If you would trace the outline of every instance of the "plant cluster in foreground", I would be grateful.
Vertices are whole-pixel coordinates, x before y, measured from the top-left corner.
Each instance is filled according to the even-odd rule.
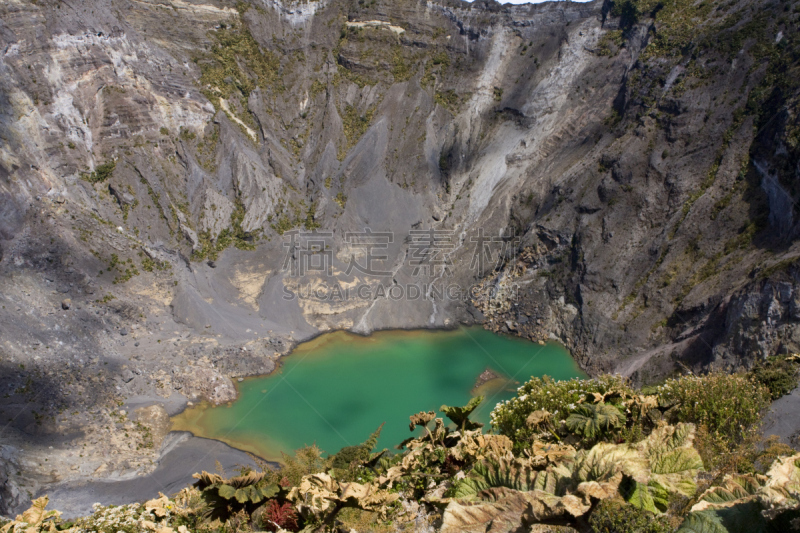
[[[760,443],[757,424],[774,395],[770,383],[784,389],[793,384],[757,369],[749,374],[689,376],[668,380],[659,386],[637,391],[620,377],[604,376],[588,380],[557,381],[534,378],[520,387],[515,398],[497,405],[491,415],[492,434],[469,418],[483,398],[477,397],[464,407],[441,406],[442,418],[431,410],[410,416],[410,429],[416,435],[399,445],[402,452],[374,451],[381,427],[361,445],[348,447],[329,457],[313,445],[297,451],[294,456],[284,456],[281,468],[242,469],[236,476],[204,472],[195,475],[196,482],[175,495],[120,507],[97,507],[92,515],[70,522],[61,521],[58,511],[46,511],[47,497],[36,500],[32,509],[0,528],[0,533],[53,531],[118,533],[135,531],[161,533],[279,531],[440,531],[444,533],[528,531],[538,523],[567,532],[663,533],[737,533],[799,530],[800,524],[800,453],[771,439]]]

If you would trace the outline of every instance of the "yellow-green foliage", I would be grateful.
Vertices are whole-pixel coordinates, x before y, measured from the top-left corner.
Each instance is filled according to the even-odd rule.
[[[301,479],[305,476],[316,473],[327,471],[332,465],[332,458],[323,458],[323,452],[316,445],[312,445],[296,450],[294,457],[287,454],[282,454],[282,465],[279,471],[275,475],[283,486],[294,486],[300,483]]]
[[[200,261],[206,259],[215,260],[221,252],[231,245],[239,249],[251,251],[255,250],[256,246],[253,241],[255,240],[254,236],[244,231],[242,224],[246,211],[241,199],[237,197],[234,202],[234,208],[231,214],[229,227],[220,232],[215,241],[212,241],[208,232],[202,232],[198,234],[198,237],[200,245],[198,249],[194,250],[192,256],[193,260]]]
[[[94,172],[82,174],[81,178],[92,184],[104,182],[112,176],[116,166],[116,161],[112,160],[96,167]]]
[[[715,373],[702,376],[687,376],[668,380],[656,389],[660,404],[670,408],[667,412],[670,419],[691,422],[703,427],[708,433],[708,446],[717,450],[731,450],[750,436],[770,402],[771,394],[769,389],[748,375]],[[710,451],[703,456],[709,463],[719,458]]]
[[[619,377],[603,376],[593,379],[556,382],[548,378],[534,378],[520,388],[517,397],[497,405],[490,417],[495,430],[512,438],[519,448],[536,439],[562,439],[572,435],[582,437],[579,446],[591,445],[598,437],[636,441],[663,420],[673,423],[690,422],[699,426],[698,446],[705,462],[713,466],[724,460],[750,439],[771,399],[770,390],[751,375],[709,374],[704,376],[686,376],[668,380],[654,390],[652,395],[640,395]],[[596,413],[602,404],[620,412]]]
[[[620,377],[604,376],[591,380],[534,380],[520,387],[518,397],[497,407],[491,418],[514,425],[516,416],[534,431],[522,437],[485,433],[468,418],[481,401],[478,397],[462,408],[441,407],[454,424],[450,426],[433,411],[410,415],[410,430],[420,435],[403,442],[401,454],[372,453],[381,428],[361,444],[328,457],[316,446],[303,447],[292,456],[284,454],[280,468],[261,463],[261,471],[245,468],[234,478],[205,472],[195,475],[197,483],[175,495],[116,508],[96,506],[93,514],[65,524],[55,512],[45,510],[47,499],[37,500],[33,508],[3,527],[2,533],[37,533],[59,530],[71,533],[159,531],[163,533],[273,531],[276,525],[292,531],[329,531],[325,524],[341,523],[367,531],[417,531],[434,517],[441,533],[485,532],[493,525],[560,524],[584,530],[588,524],[596,532],[661,533],[672,531],[686,518],[680,533],[767,531],[787,531],[800,512],[800,453],[769,440],[763,452],[751,454],[767,474],[705,471],[696,444],[701,432],[683,418],[693,418],[706,426],[733,432],[722,418],[731,406],[744,412],[743,426],[751,422],[758,403],[741,396],[759,396],[760,389],[743,376],[710,375],[704,378],[686,377],[668,381],[649,395],[632,388]],[[658,415],[639,438],[622,439],[608,431],[597,435],[600,441],[587,446],[580,434],[569,435],[564,417],[580,411],[580,406],[613,407],[630,422]],[[698,496],[698,479],[705,485]]]
[[[366,132],[369,127],[373,115],[375,111],[375,107],[368,109],[365,114],[361,115],[353,105],[347,105],[344,111],[341,115],[346,142],[345,146],[339,149],[339,159],[343,160],[348,150],[357,144],[359,140]]]
[[[316,221],[316,205],[317,207],[316,201],[311,203],[307,210],[303,225],[306,230],[312,230],[317,229],[321,227],[320,223]]]
[[[407,81],[413,74],[412,66],[410,62],[404,58],[402,51],[402,47],[396,47],[392,56],[392,74],[397,82]]]
[[[626,30],[642,18],[655,12],[655,20],[657,31],[643,52],[643,59],[654,55],[665,56],[679,55],[684,47],[697,35],[697,21],[707,19],[714,6],[712,2],[694,2],[690,0],[619,0],[614,3],[611,14],[621,18],[621,26]]]
[[[218,106],[218,97],[229,98],[234,91],[239,91],[246,99],[256,87],[267,88],[277,80],[280,63],[279,59],[273,52],[262,50],[245,25],[236,23],[211,33],[215,42],[209,54],[198,61],[201,71],[200,81],[205,95]]]
[[[535,377],[520,387],[516,397],[498,404],[491,414],[492,427],[497,431],[508,436],[516,441],[523,442],[531,440],[538,430],[527,422],[529,415],[535,411],[547,411],[551,415],[554,426],[558,427],[564,421],[583,403],[592,401],[595,393],[603,395],[611,391],[620,391],[629,396],[634,394],[633,389],[619,376],[604,375],[590,380],[574,379],[563,381],[555,381],[548,377],[540,378]]]
[[[598,42],[599,55],[604,56],[611,56],[616,54],[623,45],[624,42],[622,30],[611,30],[604,33]]]
[[[458,108],[460,101],[459,97],[455,91],[451,89],[443,92],[436,92],[434,99],[436,103],[447,109],[448,111],[452,112],[456,112]]]

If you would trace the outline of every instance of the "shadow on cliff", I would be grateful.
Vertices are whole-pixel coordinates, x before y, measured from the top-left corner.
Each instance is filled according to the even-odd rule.
[[[23,364],[17,364],[6,361],[0,361],[0,419],[0,440],[7,438],[13,433],[19,437],[32,440],[41,445],[44,439],[49,443],[72,440],[79,432],[64,432],[65,428],[59,427],[56,421],[58,415],[66,411],[85,410],[84,402],[64,392],[65,388],[69,386],[63,379],[70,374],[65,371],[60,377],[36,368],[29,368]],[[92,396],[101,392],[102,387],[95,386]]]

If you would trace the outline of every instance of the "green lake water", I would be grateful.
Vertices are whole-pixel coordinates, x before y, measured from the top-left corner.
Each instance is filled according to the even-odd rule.
[[[231,404],[214,407],[202,405],[188,409],[173,419],[173,430],[189,431],[198,436],[220,440],[270,460],[279,460],[281,451],[288,452],[315,443],[325,452],[334,453],[344,446],[362,443],[381,423],[385,423],[378,446],[390,448],[411,435],[408,428],[409,416],[420,411],[438,410],[441,405],[465,405],[473,395],[482,394],[487,398],[472,417],[488,425],[489,413],[498,402],[513,397],[518,386],[534,376],[548,375],[558,380],[585,376],[562,346],[555,344],[540,345],[525,340],[498,335],[479,328],[461,328],[453,331],[424,330],[379,332],[366,337],[343,332],[326,334],[299,346],[283,360],[281,368],[269,376],[247,379],[238,385],[240,398]],[[476,388],[477,379],[487,368],[498,376]]]

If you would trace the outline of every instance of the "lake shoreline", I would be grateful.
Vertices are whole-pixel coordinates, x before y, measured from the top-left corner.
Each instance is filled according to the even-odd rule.
[[[494,398],[504,399],[514,394],[517,387],[531,376],[555,373],[557,380],[586,374],[564,345],[556,342],[542,344],[512,335],[492,332],[480,327],[458,326],[443,328],[389,328],[366,335],[343,330],[317,335],[292,347],[269,374],[243,377],[235,383],[236,400],[219,405],[203,402],[188,406],[171,418],[172,429],[223,442],[233,447],[273,460],[280,460],[281,455],[313,443],[330,453],[362,441],[376,428],[364,427],[353,433],[347,433],[358,423],[345,419],[356,413],[358,420],[371,411],[376,427],[381,422],[389,422],[382,435],[393,437],[392,444],[402,441],[407,435],[397,435],[398,427],[407,428],[407,416],[419,410],[434,410],[444,403],[453,405],[466,403],[472,395],[479,392],[488,396],[479,416],[488,420],[488,413],[494,406]],[[438,354],[414,375],[412,381],[446,380],[438,385],[429,384],[436,391],[443,387],[444,395],[424,405],[412,405],[398,422],[398,413],[364,405],[366,397],[378,402],[389,389],[396,389],[395,398],[419,395],[413,383],[394,383],[409,373],[405,361],[414,366],[422,363],[414,353],[424,354],[427,346]],[[342,384],[362,386],[364,381],[382,381],[381,385],[360,393],[341,388]],[[296,430],[291,428],[302,420],[301,426],[316,425],[318,432],[305,428],[305,437],[292,440]],[[309,366],[324,365],[324,376],[305,375]],[[287,409],[295,412],[295,417],[278,422]],[[317,389],[330,389],[325,397],[315,397]],[[457,367],[451,367],[457,352],[462,359]],[[340,404],[341,411],[329,410],[331,402]],[[305,412],[298,412],[299,407],[291,402],[308,405]],[[401,350],[385,360],[387,350]],[[455,371],[458,378],[451,384],[449,375]],[[394,376],[388,382],[380,378],[387,375]],[[550,356],[536,359],[541,352]],[[294,385],[285,379],[290,374]],[[360,362],[354,367],[352,358]],[[523,365],[515,371],[515,364]]]
[[[82,477],[53,484],[47,484],[35,496],[47,494],[51,497],[51,506],[64,510],[66,516],[77,516],[91,512],[91,505],[96,502],[116,505],[158,497],[159,485],[145,481],[163,477],[160,492],[164,492],[164,488],[178,490],[193,483],[191,475],[205,469],[213,472],[215,459],[219,458],[225,468],[229,469],[238,464],[255,464],[249,454],[277,467],[278,461],[265,459],[265,455],[250,446],[242,446],[237,443],[185,429],[173,429],[172,421],[190,409],[196,409],[204,404],[208,407],[214,405],[206,400],[199,402],[175,394],[167,399],[155,396],[142,396],[129,399],[125,406],[131,413],[139,406],[162,405],[170,416],[170,428],[155,459],[156,466],[147,474],[139,474],[134,471],[122,472],[112,478]],[[252,381],[278,375],[283,371],[288,356],[297,354],[298,348],[313,342],[326,335],[337,335],[359,340],[376,339],[393,333],[414,338],[414,332],[424,335],[437,332],[454,333],[461,329],[466,329],[480,335],[485,332],[513,342],[526,342],[533,348],[537,343],[508,333],[495,332],[482,328],[480,324],[458,324],[446,327],[388,328],[373,331],[367,334],[343,330],[317,333],[301,341],[293,342],[287,346],[287,350],[275,360],[275,369],[268,373],[242,376],[243,382],[231,377],[237,398],[231,402],[214,406],[219,409],[225,409],[241,399],[243,385]],[[211,457],[210,463],[186,467],[187,457],[195,459],[198,455]],[[477,380],[470,383],[470,393],[484,392],[476,389]],[[490,367],[482,367],[476,377],[480,377]],[[574,365],[583,372],[580,364],[570,357]],[[552,342],[558,346],[566,351],[566,346],[559,342]],[[481,383],[479,390],[487,383]]]
[[[482,327],[481,323],[463,322],[445,326],[426,326],[379,328],[365,333],[353,331],[348,329],[340,329],[324,331],[319,331],[298,340],[293,340],[287,344],[285,353],[280,354],[275,360],[275,368],[268,373],[244,375],[240,376],[244,381],[268,377],[279,373],[282,368],[284,359],[294,354],[296,349],[300,346],[314,341],[323,336],[342,333],[363,338],[369,338],[376,334],[391,332],[412,332],[416,331],[425,332],[435,331],[450,332],[463,328],[474,327]],[[207,399],[187,400],[174,412],[170,412],[170,418],[183,414],[184,410],[204,404],[211,406],[225,405],[232,402],[216,404]],[[240,395],[240,383],[237,378],[232,380],[236,395],[234,402],[238,400]],[[495,333],[510,338],[521,338],[507,333]]]
[[[198,437],[186,432],[171,432],[165,438],[160,451],[156,467],[152,472],[140,475],[128,475],[115,480],[88,480],[68,481],[50,486],[35,497],[46,495],[50,498],[49,506],[62,512],[65,519],[70,519],[91,514],[93,504],[112,505],[123,505],[135,502],[141,502],[158,497],[159,493],[172,494],[193,483],[192,475],[204,471],[216,472],[217,461],[225,470],[227,475],[232,475],[238,466],[258,467],[257,461],[247,452],[236,448],[220,440]],[[273,466],[278,464],[257,457],[257,459]]]

